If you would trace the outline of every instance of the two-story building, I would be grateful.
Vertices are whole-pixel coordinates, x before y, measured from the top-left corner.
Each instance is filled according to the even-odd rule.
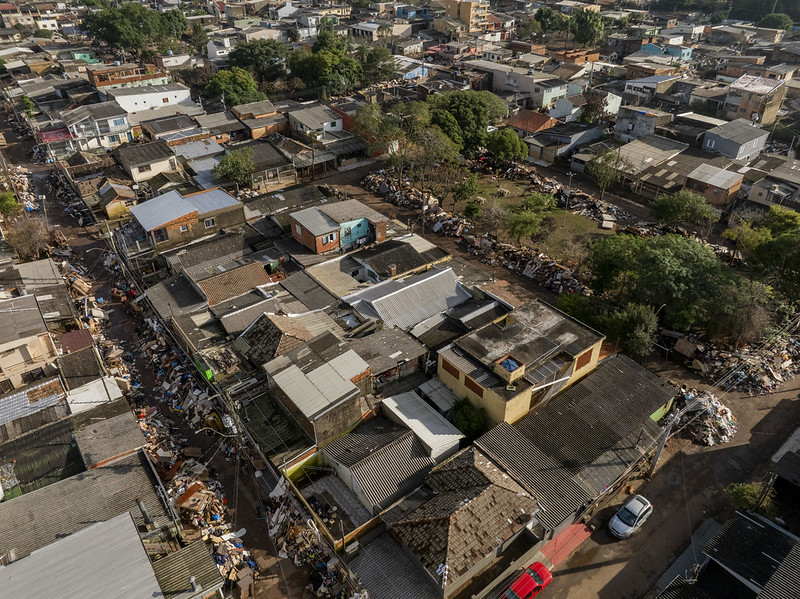
[[[126,112],[116,101],[85,105],[62,113],[62,118],[71,135],[66,141],[72,150],[86,150],[98,148],[115,148],[122,144],[133,140],[133,136]]]
[[[291,214],[290,218],[292,237],[316,253],[323,253],[338,250],[346,251],[373,242],[382,242],[386,236],[387,217],[355,200],[346,200],[305,209]]]
[[[739,118],[746,119],[764,125],[769,125],[775,122],[783,100],[787,92],[786,81],[748,75],[743,75],[730,84],[724,106],[725,117],[731,120]]]
[[[0,394],[33,382],[38,379],[56,372],[55,363],[58,354],[34,294],[0,300]]]
[[[525,416],[531,409],[545,404],[551,397],[595,368],[604,336],[545,303],[538,301],[523,306],[499,319],[460,338],[438,352],[438,377],[459,397],[465,397],[476,407],[485,409],[489,420],[493,425],[502,422],[513,423]]]
[[[162,139],[157,141],[143,144],[136,144],[120,148],[116,152],[117,157],[125,172],[129,174],[135,183],[149,180],[161,173],[176,172],[179,167],[174,153]]]
[[[250,138],[257,139],[277,133],[286,131],[287,127],[287,119],[285,115],[278,113],[274,105],[268,100],[259,101],[232,107],[231,112],[246,128],[249,132]]]
[[[243,204],[223,190],[216,188],[183,196],[174,190],[129,208],[135,222],[134,226],[144,233],[144,243],[133,249],[128,242],[127,250],[129,254],[144,248],[158,252],[177,247],[216,233],[223,228],[243,225],[245,221]]]
[[[769,136],[769,131],[756,126],[753,122],[743,118],[740,118],[720,125],[706,131],[703,136],[702,149],[707,151],[719,153],[737,160],[750,160],[756,157],[763,151]]]
[[[646,135],[653,135],[657,128],[667,125],[672,121],[672,114],[655,109],[641,108],[634,106],[621,106],[617,114],[617,118],[615,126],[615,137],[621,141],[626,142],[633,140]]]

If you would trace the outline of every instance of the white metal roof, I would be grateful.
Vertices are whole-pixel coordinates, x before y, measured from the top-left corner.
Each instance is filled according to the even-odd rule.
[[[307,418],[311,419],[324,410],[358,393],[358,388],[349,380],[369,368],[368,364],[352,350],[348,351],[313,370],[306,374],[294,364],[273,375],[273,379],[283,392]]]
[[[410,391],[392,397],[384,398],[382,402],[384,413],[388,418],[404,425],[411,429],[428,449],[434,459],[449,451],[455,451],[464,435],[453,425],[438,413],[414,392]]]
[[[238,204],[238,200],[223,190],[217,188],[183,197],[178,191],[174,190],[137,205],[130,208],[132,214],[143,228],[148,232],[159,228],[174,220],[191,213],[196,210],[200,215]]]
[[[159,598],[163,595],[131,515],[127,512],[109,520],[95,524],[33,552],[28,556],[0,569],[0,586],[5,597],[80,597],[84,599],[106,599],[110,597],[138,597]]]
[[[712,165],[703,163],[697,167],[687,175],[687,178],[699,181],[718,188],[725,189],[729,189],[742,180],[744,176],[738,173],[725,170]]]

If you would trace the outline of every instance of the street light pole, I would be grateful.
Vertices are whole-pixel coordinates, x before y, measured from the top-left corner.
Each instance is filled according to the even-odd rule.
[[[566,227],[566,221],[569,208],[569,200],[571,193],[571,183],[572,179],[575,174],[571,170],[566,174],[569,178],[568,188],[566,193],[565,202],[565,209],[563,226]]]

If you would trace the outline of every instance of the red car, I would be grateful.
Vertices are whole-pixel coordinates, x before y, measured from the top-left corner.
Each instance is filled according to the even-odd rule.
[[[506,588],[500,596],[501,599],[529,599],[536,596],[546,587],[550,584],[553,578],[551,573],[541,562],[535,562],[525,569],[523,573]]]

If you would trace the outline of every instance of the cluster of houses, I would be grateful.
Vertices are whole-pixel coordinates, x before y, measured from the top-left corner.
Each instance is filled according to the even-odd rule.
[[[450,90],[490,90],[507,103],[506,123],[529,147],[528,161],[543,165],[565,160],[578,173],[597,155],[614,150],[622,178],[635,193],[648,197],[689,188],[722,210],[740,197],[760,205],[800,206],[800,163],[769,137],[778,120],[799,108],[800,45],[783,41],[783,32],[747,24],[701,25],[649,17],[647,11],[564,0],[549,5],[566,15],[588,9],[614,20],[634,17],[638,24],[608,36],[604,47],[567,50],[516,39],[515,32],[538,8],[525,0],[499,3],[500,13],[481,0],[450,0],[424,6],[380,2],[363,9],[327,2],[212,2],[186,19],[209,29],[206,56],[164,54],[150,63],[105,62],[79,41],[81,9],[58,4],[0,5],[0,53],[9,81],[4,91],[11,103],[27,97],[34,134],[76,200],[107,222],[110,242],[140,291],[135,302],[166,330],[207,380],[247,410],[248,430],[313,516],[320,534],[348,554],[348,566],[376,596],[450,597],[464,591],[473,579],[523,544],[546,558],[647,464],[663,433],[658,423],[671,409],[677,391],[624,355],[606,353],[603,335],[541,300],[518,306],[485,272],[443,250],[371,206],[311,181],[317,174],[347,169],[371,159],[368,143],[353,132],[353,116],[362,104],[419,100]],[[169,532],[171,514],[141,447],[145,444],[123,397],[127,382],[109,372],[88,331],[89,315],[103,319],[103,304],[86,298],[83,319],[67,291],[70,275],[51,259],[5,266],[0,287],[0,452],[13,457],[8,443],[57,422],[70,422],[62,434],[93,446],[79,476],[56,483],[89,511],[108,486],[125,489],[82,520],[97,522],[88,532],[41,525],[34,536],[24,531],[31,511],[59,516],[60,493],[30,493],[0,504],[0,513],[11,529],[0,549],[23,557],[49,545],[71,555],[110,536],[142,550],[137,535]],[[339,34],[392,47],[401,82],[326,101],[266,100],[211,111],[179,80],[181,71],[205,64],[224,69],[231,50],[242,40],[271,39],[309,48],[321,23],[328,21]],[[225,154],[245,147],[251,151],[256,166],[246,193],[217,178],[213,171]],[[485,414],[487,431],[470,440],[453,423],[466,404]],[[208,575],[210,557],[189,544],[178,572]],[[160,585],[173,569],[147,563],[129,576]],[[114,417],[90,426],[73,416],[99,409],[116,411]],[[26,38],[15,25],[58,32],[52,39]],[[320,500],[339,514],[336,529],[321,515]],[[209,574],[205,596],[222,583]],[[176,1],[162,0],[159,11],[179,7]]]

